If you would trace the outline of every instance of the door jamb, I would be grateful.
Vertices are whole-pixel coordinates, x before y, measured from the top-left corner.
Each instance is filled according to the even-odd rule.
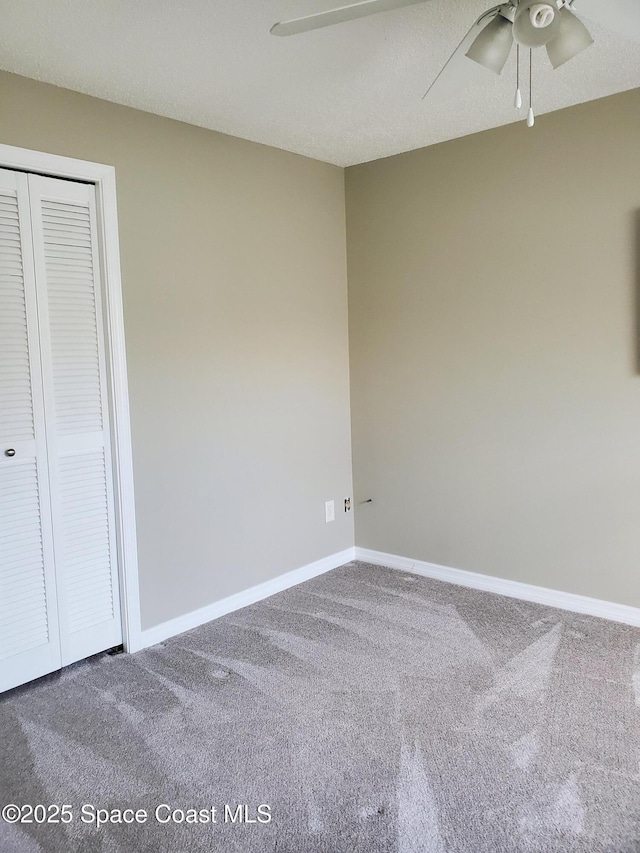
[[[130,421],[122,299],[116,192],[115,167],[7,145],[0,144],[0,168],[33,172],[49,176],[91,183],[95,185],[104,296],[105,347],[109,390],[115,513],[118,567],[119,572],[123,645],[126,652],[135,652],[143,647],[141,625]]]

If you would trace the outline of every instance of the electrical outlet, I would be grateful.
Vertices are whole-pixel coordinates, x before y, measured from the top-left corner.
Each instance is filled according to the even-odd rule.
[[[334,522],[335,518],[335,504],[334,500],[330,500],[325,502],[325,519],[326,523]]]
[[[351,511],[351,498],[349,497],[344,499],[344,509],[345,513],[347,513]]]

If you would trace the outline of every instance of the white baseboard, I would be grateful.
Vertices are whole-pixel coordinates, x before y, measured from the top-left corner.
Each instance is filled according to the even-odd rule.
[[[634,626],[640,628],[640,609],[625,605],[482,574],[453,568],[359,547],[352,547],[309,564],[211,604],[165,622],[141,632],[139,649],[149,647],[224,615],[254,603],[347,563],[355,559],[361,561],[404,571],[458,585],[491,592],[505,596],[533,602],[577,613],[586,614]]]
[[[140,648],[149,647],[229,613],[247,606],[352,561],[355,557],[355,548],[352,547],[286,573],[275,578],[178,617],[142,631]]]
[[[355,560],[400,570],[458,585],[491,592],[509,597],[537,603],[577,613],[585,614],[640,627],[640,609],[630,606],[547,588],[439,565],[367,549],[355,547]]]

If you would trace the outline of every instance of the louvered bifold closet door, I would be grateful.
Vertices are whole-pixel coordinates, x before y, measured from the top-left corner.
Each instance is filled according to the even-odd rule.
[[[61,664],[45,436],[45,425],[38,339],[38,328],[27,175],[0,170],[0,692],[59,668]]]
[[[62,661],[65,665],[121,643],[122,638],[115,539],[108,406],[95,197],[94,186],[31,175],[29,179],[41,341],[51,489]]]

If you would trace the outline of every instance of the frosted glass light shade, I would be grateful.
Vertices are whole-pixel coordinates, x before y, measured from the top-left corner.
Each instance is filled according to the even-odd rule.
[[[548,55],[554,69],[573,58],[593,43],[593,39],[584,24],[572,13],[567,8],[562,8],[559,13],[560,27],[558,35],[546,45]]]
[[[561,28],[561,23],[557,7],[554,3],[540,2],[540,0],[522,0],[518,5],[513,24],[513,36],[516,42],[525,47],[530,48],[540,47],[548,43],[557,36]]]
[[[500,75],[507,60],[513,44],[513,35],[512,30],[513,24],[499,14],[485,26],[473,42],[466,54],[468,58]]]

